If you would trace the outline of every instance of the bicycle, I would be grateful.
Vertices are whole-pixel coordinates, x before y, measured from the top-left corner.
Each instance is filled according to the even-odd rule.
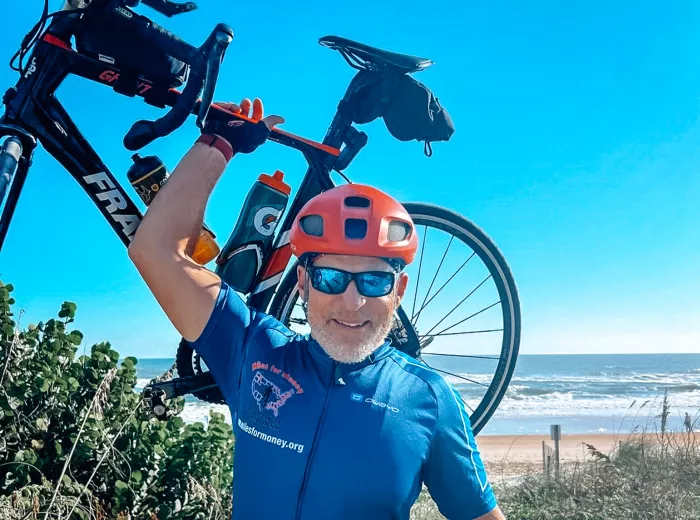
[[[68,6],[49,16],[47,3],[40,21],[26,37],[19,51],[19,80],[3,97],[5,111],[0,121],[0,138],[6,138],[0,152],[0,204],[5,200],[0,220],[0,250],[3,244],[38,142],[59,162],[87,193],[124,245],[129,245],[143,214],[77,128],[53,94],[69,73],[103,84],[128,97],[139,97],[149,104],[170,110],[157,121],[136,121],[124,138],[125,149],[137,150],[177,129],[193,114],[200,129],[208,117],[230,119],[243,118],[212,103],[219,68],[234,32],[220,23],[200,47],[193,46],[133,10],[139,0],[91,0]],[[398,310],[391,336],[393,345],[454,379],[471,413],[470,418],[475,435],[481,431],[502,400],[514,371],[520,340],[520,307],[517,289],[510,268],[495,243],[473,222],[453,211],[432,204],[404,203],[419,230],[421,247],[411,313],[409,296]],[[358,70],[346,90],[322,142],[318,142],[275,128],[268,140],[301,151],[309,166],[279,226],[271,247],[265,251],[252,290],[244,296],[249,306],[272,315],[293,330],[303,331],[307,324],[300,308],[296,286],[296,263],[290,263],[289,231],[296,214],[311,197],[334,186],[332,171],[351,182],[343,172],[369,140],[366,134],[355,128],[358,110],[367,109],[366,86],[379,79],[413,74],[432,65],[431,60],[384,50],[336,36],[320,38],[320,45],[338,51],[352,67]],[[179,378],[151,384],[144,389],[144,401],[158,418],[168,418],[167,399],[189,394],[214,404],[224,401],[210,374],[183,339],[175,356]],[[146,63],[142,71],[117,65],[111,55],[94,55],[74,49],[70,40],[96,20],[116,23],[140,45],[138,51],[144,60],[155,59],[152,48],[168,57],[168,62]],[[426,331],[422,326],[433,315],[426,309],[446,288],[473,258],[482,263],[477,285],[444,317]],[[436,339],[462,337],[493,338],[498,355],[429,351]],[[434,248],[435,233],[443,233],[448,243],[425,296],[416,311],[423,265],[431,264],[425,257],[428,230],[432,230],[430,253]],[[495,301],[458,322],[434,332],[449,315],[470,298],[476,299],[490,280]],[[448,332],[468,320],[485,318],[492,309],[501,310],[500,327]],[[197,8],[193,3],[177,4],[167,0],[141,0],[144,4],[170,17]],[[454,261],[461,266],[431,295],[442,267]],[[497,366],[473,377],[474,363],[487,361]],[[453,242],[471,253],[446,259]],[[174,64],[182,67],[178,71],[166,70]],[[182,93],[175,88],[185,84]]]

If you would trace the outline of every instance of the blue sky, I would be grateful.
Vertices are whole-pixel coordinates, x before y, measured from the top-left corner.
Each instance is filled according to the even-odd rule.
[[[268,111],[285,115],[287,130],[320,140],[353,72],[338,54],[317,45],[317,38],[333,33],[392,50],[429,57],[437,64],[416,76],[432,88],[453,116],[457,130],[451,142],[435,144],[433,158],[422,157],[421,144],[394,141],[380,120],[361,128],[370,135],[369,144],[346,173],[355,181],[374,184],[403,201],[424,201],[449,207],[478,223],[497,242],[515,274],[523,307],[522,353],[595,352],[700,352],[700,176],[700,53],[700,4],[678,0],[670,6],[648,1],[566,3],[537,0],[526,2],[387,1],[355,4],[308,1],[303,3],[269,2],[246,6],[217,0],[200,0],[200,10],[173,20],[152,17],[192,43],[200,43],[219,20],[233,26],[236,35],[223,66],[216,97],[225,101],[260,95]],[[87,344],[108,339],[121,354],[149,357],[171,356],[179,338],[129,261],[125,249],[75,182],[42,150],[38,151],[0,259],[0,278],[15,285],[18,306],[25,309],[24,325],[55,315],[64,299],[78,303],[78,326],[85,334]],[[160,113],[138,100],[119,97],[108,88],[69,77],[57,95],[109,167],[125,185],[131,155],[120,143],[133,121]],[[269,143],[253,156],[236,157],[214,192],[205,220],[223,240],[234,224],[240,205],[257,174],[282,169],[294,187],[304,173],[304,162],[297,153]],[[0,41],[0,85],[11,86],[17,75],[5,65],[40,13],[43,1],[14,3]],[[172,170],[198,134],[193,119],[171,136],[146,148],[142,154],[157,153]]]

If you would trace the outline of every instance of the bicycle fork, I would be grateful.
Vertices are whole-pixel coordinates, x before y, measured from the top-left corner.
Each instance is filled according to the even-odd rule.
[[[8,136],[0,148],[0,208],[5,200],[5,202],[0,219],[0,250],[1,250],[15,209],[31,163],[31,158],[37,142],[33,136],[20,128],[13,125],[0,124],[0,138]]]
[[[0,200],[4,200],[6,192],[16,171],[18,164],[22,154],[22,148],[21,141],[17,138],[13,136],[5,141],[0,152]]]

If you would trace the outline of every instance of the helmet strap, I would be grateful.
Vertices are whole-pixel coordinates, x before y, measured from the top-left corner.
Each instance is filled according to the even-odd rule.
[[[306,261],[304,268],[304,294],[302,300],[302,309],[306,317],[308,323],[308,310],[309,288],[309,279],[308,266],[310,263],[310,261]]]

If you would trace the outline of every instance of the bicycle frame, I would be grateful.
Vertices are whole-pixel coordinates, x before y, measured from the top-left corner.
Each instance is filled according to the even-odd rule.
[[[14,87],[8,90],[3,99],[7,109],[0,120],[0,138],[15,134],[22,141],[23,152],[0,219],[0,251],[4,241],[38,141],[68,172],[84,190],[127,248],[144,216],[96,152],[82,135],[54,94],[64,79],[72,74],[110,86],[119,93],[143,98],[147,103],[160,107],[173,106],[181,93],[141,76],[130,85],[123,85],[119,69],[76,52],[70,44],[51,34],[50,27],[37,44],[30,58],[29,67]],[[278,230],[272,248],[266,253],[263,264],[248,300],[250,306],[264,311],[269,304],[290,260],[289,232],[295,217],[304,204],[315,195],[334,186],[330,173],[339,156],[346,132],[352,125],[350,114],[354,80],[345,93],[322,144],[275,128],[268,139],[303,152],[309,166]],[[212,109],[225,110],[213,104]],[[350,151],[352,158],[359,150]],[[196,114],[198,105],[191,111]]]
[[[207,39],[201,47],[191,46],[163,28],[142,22],[139,34],[144,33],[167,55],[189,64],[190,72],[195,71],[181,93],[171,87],[166,77],[159,80],[113,66],[115,59],[100,55],[98,59],[76,52],[69,43],[74,23],[82,15],[63,12],[40,37],[19,80],[2,98],[6,111],[0,118],[0,139],[10,135],[21,143],[21,156],[17,141],[9,143],[0,156],[0,251],[3,245],[38,143],[78,182],[125,246],[129,245],[143,217],[139,209],[77,127],[54,95],[69,73],[109,86],[122,95],[142,98],[146,103],[162,108],[175,107],[156,122],[137,122],[161,126],[151,133],[128,133],[125,148],[135,150],[155,136],[167,134],[183,123],[188,113],[197,115],[200,127],[205,114],[223,120],[245,119],[216,105],[209,106],[218,74],[224,39],[227,46],[232,36],[224,26],[215,28],[210,37],[220,42],[215,46]],[[368,137],[354,128],[353,121],[358,108],[373,102],[360,95],[365,87],[385,86],[383,80],[424,69],[430,62],[425,59],[391,53],[352,42],[353,47],[343,47],[342,38],[328,37],[319,42],[338,51],[358,71],[350,82],[322,142],[316,142],[279,129],[272,129],[269,140],[299,150],[306,158],[308,167],[282,221],[278,224],[272,247],[263,253],[262,266],[247,297],[247,306],[263,312],[267,310],[285,274],[292,256],[289,238],[293,222],[301,209],[311,198],[335,185],[330,174],[332,170],[342,173],[366,143]],[[463,236],[458,239],[478,247],[479,255],[494,279],[508,313],[497,371],[486,396],[470,420],[477,434],[500,403],[512,375],[520,337],[520,308],[512,273],[495,244],[469,220],[444,208],[416,204],[412,207],[424,220],[449,224]],[[169,417],[166,401],[176,396],[210,394],[209,402],[217,402],[216,382],[210,372],[202,370],[190,347],[190,357],[177,355],[179,377],[149,384],[143,390],[142,400],[160,420]],[[415,358],[436,335],[424,334],[428,341],[422,344],[414,324],[400,305],[396,312],[400,336],[396,335],[396,347]],[[127,6],[126,0],[95,0],[94,5]],[[160,9],[180,9],[160,0],[141,0]],[[25,50],[35,35],[32,31],[22,44]],[[205,101],[195,101],[198,89]],[[4,207],[2,198],[9,187]],[[181,346],[189,347],[183,338]]]

